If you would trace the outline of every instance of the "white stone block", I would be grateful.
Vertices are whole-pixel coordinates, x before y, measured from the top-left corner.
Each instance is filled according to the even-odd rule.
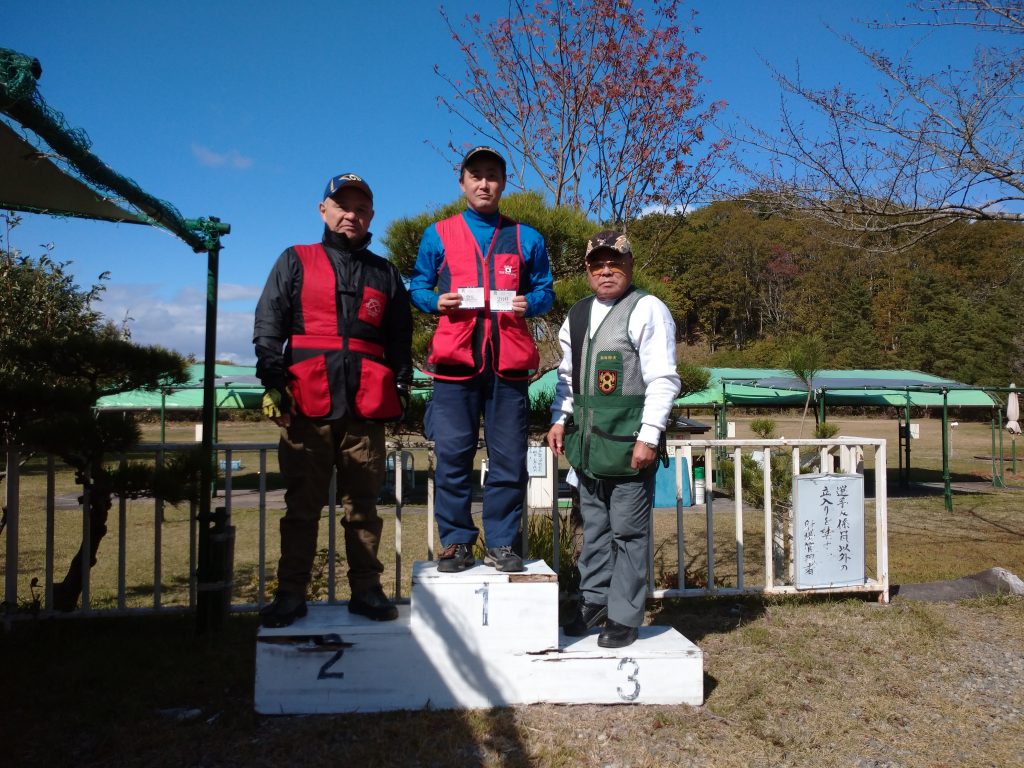
[[[436,561],[414,562],[412,580],[412,630],[424,646],[458,647],[471,654],[542,652],[558,648],[558,577],[543,560],[525,562],[526,571],[522,573],[503,573],[481,564],[460,573],[449,574],[437,572]]]
[[[480,565],[459,574],[438,574],[435,562],[414,563],[412,606],[400,605],[397,621],[377,622],[348,613],[346,605],[311,606],[308,615],[286,628],[258,630],[254,709],[261,714],[297,714],[489,707],[543,702],[568,703],[702,704],[703,700],[703,656],[696,646],[670,627],[641,627],[638,641],[625,649],[599,649],[596,630],[581,638],[562,637],[557,626],[557,578],[544,561],[531,561],[523,574],[503,574]]]
[[[255,708],[260,714],[297,714],[489,707],[543,702],[566,703],[702,704],[703,700],[702,651],[670,627],[641,627],[638,641],[625,649],[602,649],[596,645],[597,631],[583,638],[563,638],[563,649],[534,654],[520,653],[473,654],[465,643],[426,644],[411,630],[409,606],[400,606],[400,618],[392,622],[374,622],[349,614],[344,606],[312,606],[308,616],[283,629],[261,629],[257,638]]]
[[[345,606],[311,606],[308,615],[287,628],[260,629],[257,638],[256,671],[254,703],[256,711],[263,714],[293,714],[391,710],[422,707],[429,698],[429,691],[441,684],[419,653],[409,627],[410,611],[409,606],[399,606],[400,617],[397,621],[377,622],[350,614]]]
[[[703,655],[700,649],[671,626],[645,626],[639,628],[639,640],[626,648],[608,649],[597,646],[598,630],[580,638],[563,637],[563,648],[556,654],[529,656],[528,672],[521,677],[523,688],[528,686],[530,695],[522,697],[524,702],[615,704],[620,703],[651,704],[682,704],[699,705],[703,703]]]

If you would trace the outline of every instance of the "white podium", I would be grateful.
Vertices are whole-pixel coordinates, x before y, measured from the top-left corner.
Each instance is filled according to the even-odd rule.
[[[543,560],[529,561],[525,573],[505,574],[480,564],[459,574],[438,573],[434,562],[414,563],[411,606],[400,605],[398,620],[378,623],[349,613],[346,606],[311,606],[308,616],[283,629],[260,629],[257,636],[255,710],[263,714],[298,714],[433,708],[477,708],[530,703],[572,703],[703,704],[703,658],[701,650],[671,627],[641,627],[638,641],[623,650],[597,647],[597,629],[581,639],[565,637],[558,628],[557,577]]]

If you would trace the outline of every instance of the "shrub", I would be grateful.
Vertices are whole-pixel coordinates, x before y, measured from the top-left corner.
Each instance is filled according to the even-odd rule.
[[[758,418],[750,421],[750,429],[759,437],[766,439],[774,439],[775,435],[775,431],[777,426],[774,420],[767,418]]]
[[[836,436],[840,431],[840,427],[838,424],[825,422],[818,424],[815,431],[815,437],[819,439],[828,439]]]

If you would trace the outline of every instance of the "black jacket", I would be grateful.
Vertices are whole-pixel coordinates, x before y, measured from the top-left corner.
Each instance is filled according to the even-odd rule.
[[[397,268],[385,259],[374,254],[368,248],[370,238],[355,248],[349,246],[347,239],[325,230],[322,244],[334,270],[337,295],[339,336],[366,339],[380,343],[384,348],[384,360],[393,372],[397,386],[409,388],[412,378],[411,342],[412,324],[408,294]],[[257,360],[257,374],[265,387],[283,390],[289,383],[288,367],[293,364],[292,351],[286,342],[291,336],[306,332],[301,304],[303,266],[293,246],[280,255],[270,273],[255,312],[254,338]],[[371,328],[357,318],[366,286],[382,291],[387,298],[385,312],[379,328]],[[336,386],[332,386],[334,404],[330,416],[335,419],[351,411],[354,383],[344,381],[345,374],[351,370],[347,364],[343,370],[335,371]]]

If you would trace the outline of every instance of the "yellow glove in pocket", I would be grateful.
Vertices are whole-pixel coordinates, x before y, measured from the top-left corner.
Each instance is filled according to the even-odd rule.
[[[283,393],[277,389],[267,389],[262,398],[262,409],[264,416],[270,419],[278,419],[291,410],[291,399],[290,394],[286,389]]]

